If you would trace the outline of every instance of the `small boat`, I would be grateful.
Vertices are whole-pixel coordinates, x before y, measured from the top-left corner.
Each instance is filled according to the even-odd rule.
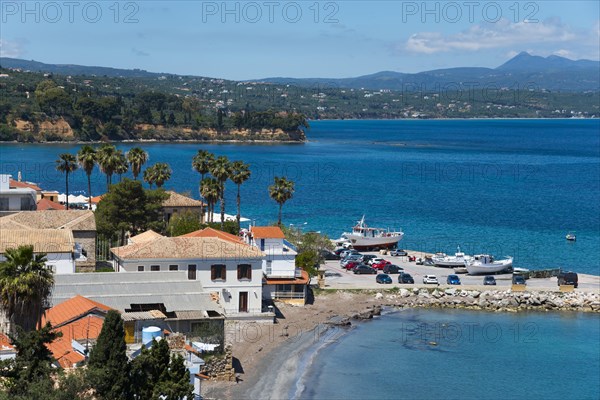
[[[571,232],[570,232],[565,236],[567,237],[565,237],[567,241],[576,241],[576,237],[575,233]]]
[[[352,232],[342,234],[340,239],[344,239],[348,241],[354,249],[359,250],[383,249],[396,247],[398,242],[403,238],[404,233],[400,231],[389,231],[389,229],[369,227],[365,224],[364,215],[361,220],[353,227]]]
[[[438,267],[454,268],[455,267],[464,267],[465,263],[473,258],[470,256],[466,255],[460,250],[460,246],[458,246],[457,251],[454,256],[449,256],[443,253],[436,253],[432,258],[434,265]]]
[[[512,269],[513,258],[509,257],[501,260],[496,260],[490,255],[483,254],[479,255],[475,255],[472,260],[465,262],[465,266],[469,275],[484,275],[497,273],[505,271],[510,272]]]

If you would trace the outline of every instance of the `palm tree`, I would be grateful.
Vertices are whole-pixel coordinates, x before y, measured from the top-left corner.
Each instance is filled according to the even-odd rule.
[[[212,178],[206,178],[201,181],[200,190],[201,195],[206,201],[208,205],[208,209],[207,213],[209,217],[209,222],[213,222],[214,206],[216,202],[220,197],[220,184],[216,179]]]
[[[200,173],[201,177],[200,182],[204,180],[206,174],[210,172],[213,163],[215,159],[214,154],[211,153],[205,150],[199,150],[197,154],[193,157],[192,161],[192,165],[193,169]],[[203,222],[204,216],[203,204],[201,207],[201,222]],[[201,185],[199,185],[200,195],[202,201]]]
[[[155,182],[154,169],[153,167],[148,167],[143,173],[143,180],[149,184],[150,188],[152,188],[152,186]]]
[[[59,158],[56,162],[56,170],[60,172],[65,173],[66,177],[66,209],[69,210],[69,193],[68,182],[69,174],[77,170],[78,168],[77,160],[75,156],[68,153],[64,153],[60,155],[59,154]]]
[[[220,187],[221,218],[221,230],[224,230],[225,199],[225,183],[231,175],[231,164],[226,156],[219,156],[212,164],[210,173],[212,174],[219,183]]]
[[[154,183],[160,188],[165,182],[171,178],[172,173],[171,169],[167,163],[157,163],[147,168],[144,173],[144,180],[151,185]]]
[[[122,180],[122,175],[128,171],[129,167],[126,156],[121,150],[117,150],[117,161],[116,163],[114,172],[118,174],[119,176],[119,182],[123,181]]]
[[[141,171],[141,167],[148,161],[148,153],[142,149],[138,147],[133,147],[135,148],[130,149],[126,154],[127,159],[131,167],[132,172],[135,180],[136,180]]]
[[[231,179],[237,186],[237,213],[236,218],[237,222],[237,226],[238,232],[240,229],[240,220],[241,216],[240,207],[241,199],[240,190],[241,186],[244,182],[250,178],[251,172],[249,168],[249,164],[245,164],[244,162],[240,161],[235,161],[232,165]]]
[[[95,149],[89,145],[82,146],[77,154],[77,160],[80,166],[85,172],[87,176],[88,183],[89,209],[91,209],[92,196],[91,187],[91,175],[96,164],[97,160],[97,154]]]
[[[16,325],[21,326],[26,331],[34,330],[39,326],[44,312],[44,306],[47,302],[54,284],[54,278],[52,270],[46,266],[46,254],[34,254],[32,245],[6,249],[5,254],[6,261],[0,263],[0,305],[5,312],[11,324],[11,330],[15,332]]]
[[[119,158],[118,152],[115,146],[110,144],[103,144],[97,152],[97,161],[102,172],[106,174],[107,178],[107,192],[112,182],[112,176],[115,172],[119,163]]]
[[[292,198],[295,188],[294,182],[283,177],[274,177],[274,184],[269,187],[269,194],[271,198],[279,204],[278,225],[281,225],[282,209],[283,204],[288,200]]]

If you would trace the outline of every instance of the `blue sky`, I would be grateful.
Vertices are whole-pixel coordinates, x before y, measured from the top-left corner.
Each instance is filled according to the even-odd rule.
[[[410,72],[461,66],[497,67],[521,50],[544,56],[555,54],[575,59],[583,58],[599,60],[600,56],[600,1],[458,1],[454,2],[390,1],[247,1],[233,2],[211,1],[32,1],[28,2],[0,0],[0,52],[2,56],[30,59],[50,63],[65,63],[146,69],[150,71],[198,75],[240,80],[277,76],[306,77],[351,77],[386,70]]]

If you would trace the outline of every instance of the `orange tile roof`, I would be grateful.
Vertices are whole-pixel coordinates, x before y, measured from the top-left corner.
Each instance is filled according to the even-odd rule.
[[[235,235],[215,229],[209,227],[204,229],[195,231],[187,234],[182,235],[179,237],[216,237],[221,239],[230,241],[236,243],[244,243],[243,239]]]
[[[69,337],[75,340],[84,340],[88,339],[93,340],[97,339],[103,326],[104,319],[98,315],[89,314],[88,315],[55,329],[55,331],[63,333],[63,337]]]
[[[63,336],[54,340],[53,342],[46,345],[48,349],[52,352],[53,356],[57,361],[62,368],[72,368],[76,364],[85,360],[84,356],[73,349],[71,341],[73,339],[67,334],[63,334]]]
[[[55,202],[54,202],[46,198],[44,198],[37,202],[37,209],[38,211],[43,210],[64,210],[67,208],[63,205],[59,203]]]
[[[309,276],[307,272],[303,270],[301,270],[302,277],[300,278],[288,279],[276,279],[272,278],[272,279],[265,278],[265,283],[269,285],[282,284],[307,284],[309,281]]]
[[[14,347],[11,343],[10,339],[5,335],[2,333],[0,333],[0,350],[4,350],[8,349],[10,350],[14,349]]]
[[[107,312],[112,308],[94,301],[79,295],[58,304],[48,310],[42,320],[42,326],[49,320],[53,326],[58,327],[67,323],[75,320],[97,309]]]
[[[32,189],[36,191],[41,191],[42,189],[35,184],[33,183],[14,180],[14,179],[10,178],[9,181],[9,187],[12,188],[28,188]]]
[[[133,243],[140,243],[162,238],[163,236],[156,232],[152,230],[148,230],[140,234],[130,237],[129,240]]]
[[[91,203],[96,204],[100,202],[100,200],[104,197],[104,193],[103,195],[95,196],[91,198]]]
[[[251,232],[254,238],[272,238],[283,239],[286,237],[280,227],[274,226],[267,226],[263,227],[253,226],[251,228]]]

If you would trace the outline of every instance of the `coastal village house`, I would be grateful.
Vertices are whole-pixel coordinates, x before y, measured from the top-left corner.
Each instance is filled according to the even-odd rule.
[[[261,250],[266,255],[262,265],[262,271],[264,275],[263,288],[263,298],[270,300],[277,300],[292,304],[301,305],[305,304],[309,275],[303,270],[295,267],[295,260],[297,253],[293,245],[286,241],[283,231],[278,226],[251,226],[249,230],[245,232],[244,238],[247,243]]]
[[[177,237],[165,237],[149,232],[131,238],[131,243],[125,246],[112,248],[115,270],[121,272],[153,273],[170,272],[184,272],[188,281],[196,283],[217,300],[227,316],[238,315],[260,315],[262,311],[262,265],[264,254],[260,250],[241,241],[235,236],[230,237],[224,236],[222,232],[218,234],[209,232],[210,236],[205,237],[198,233]]]
[[[224,336],[224,309],[215,296],[203,288],[201,282],[188,279],[187,271],[175,271],[149,272],[111,272],[83,273],[55,276],[55,288],[52,293],[51,304],[58,304],[79,295],[121,312],[124,323],[127,344],[140,343],[142,338],[142,330],[146,327],[154,326],[172,332],[196,335],[202,335],[204,330],[209,330],[219,336]]]
[[[51,230],[68,231],[72,232],[72,237],[74,241],[74,253],[75,265],[78,267],[91,267],[95,266],[96,238],[96,229],[95,218],[93,212],[88,210],[53,210],[50,209],[41,211],[24,211],[11,214],[0,217],[0,231],[9,230]]]
[[[12,180],[11,175],[1,174],[0,177],[0,213],[15,212],[26,210],[29,211],[36,210],[37,196],[36,190],[25,185],[18,185],[14,184],[19,182]]]
[[[202,202],[180,194],[173,191],[165,191],[170,196],[162,204],[164,220],[168,222],[173,215],[177,213],[190,212],[197,215],[200,220],[203,204]]]
[[[75,368],[83,364],[90,350],[96,342],[101,331],[106,314],[110,309],[110,307],[81,296],[77,295],[48,309],[42,320],[42,326],[49,322],[54,330],[63,334],[47,346],[59,366],[66,369]]]

